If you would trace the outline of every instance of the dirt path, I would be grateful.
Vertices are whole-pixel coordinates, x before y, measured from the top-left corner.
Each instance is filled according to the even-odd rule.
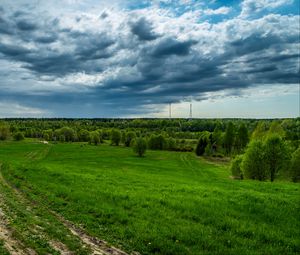
[[[110,246],[103,240],[101,240],[95,237],[92,237],[88,235],[80,228],[79,228],[72,223],[63,218],[59,215],[53,212],[56,216],[72,233],[74,235],[78,236],[82,241],[82,242],[90,247],[93,255],[129,255],[126,253],[116,248],[117,247]],[[133,255],[137,255],[140,253],[135,252],[131,254]]]
[[[83,247],[89,247],[92,255],[128,255],[127,253],[109,245],[106,241],[90,236],[82,229],[78,227],[71,222],[65,219],[60,215],[56,213],[51,211],[57,220],[68,229],[72,234],[80,239]],[[13,238],[13,230],[9,228],[9,221],[4,213],[10,208],[6,208],[5,201],[4,197],[2,197],[0,192],[0,240],[4,240],[4,247],[8,250],[10,254],[15,255],[36,255],[36,252],[31,249],[27,248],[17,240]],[[3,177],[1,171],[1,163],[0,165],[0,185],[8,187],[14,194],[20,203],[27,205],[26,210],[31,211],[30,205],[32,203],[26,199],[22,193],[22,192],[10,186],[7,182]],[[73,255],[77,254],[71,251],[70,251],[66,245],[57,240],[47,240],[48,244],[56,251],[63,255]],[[132,255],[139,255],[139,252],[133,252]],[[49,210],[48,207],[44,209]]]
[[[13,231],[12,230],[9,226],[9,222],[5,215],[3,208],[5,206],[4,203],[3,198],[0,193],[0,240],[4,241],[4,246],[8,252],[12,255],[33,255],[37,254],[32,250],[28,249],[25,249],[23,244],[21,244],[18,240],[14,239],[12,235]]]

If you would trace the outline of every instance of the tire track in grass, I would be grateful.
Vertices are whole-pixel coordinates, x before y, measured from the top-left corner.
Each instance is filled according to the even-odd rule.
[[[7,216],[5,212],[7,212],[11,209],[5,202],[5,198],[0,194],[0,240],[4,240],[4,246],[8,252],[12,255],[34,255],[38,254],[31,248],[26,248],[26,246],[18,240],[13,237],[14,230],[9,225],[9,221]],[[46,240],[47,242],[52,249],[60,254],[65,255],[75,255],[75,253],[69,250],[66,245],[57,240]],[[23,196],[17,190],[12,188],[6,181],[2,175],[1,170],[1,163],[0,166],[0,185],[7,187],[9,190],[13,190],[15,196],[18,200],[18,202],[23,204],[24,200]],[[41,237],[45,238],[45,233],[41,233],[41,229],[38,225],[31,229],[30,230],[31,234],[34,234]],[[13,219],[17,216],[11,211],[9,212],[11,213],[10,218]],[[26,204],[26,211],[31,212],[31,208]],[[40,216],[34,215],[35,218]]]
[[[115,247],[109,245],[106,241],[87,235],[84,230],[78,227],[58,214],[54,212],[52,212],[71,232],[73,235],[77,236],[81,239],[83,243],[89,246],[92,250],[92,254],[95,255],[128,255],[127,253]],[[139,255],[139,253],[133,251],[132,255]]]
[[[0,238],[4,243],[4,248],[12,255],[33,255],[37,254],[32,250],[30,249],[26,249],[24,245],[18,240],[14,239],[12,235],[13,231],[9,226],[9,222],[4,212],[3,208],[5,207],[4,203],[4,199],[0,193]]]
[[[127,253],[115,247],[111,246],[105,241],[95,237],[89,236],[83,229],[78,227],[71,222],[65,219],[57,213],[42,205],[38,205],[49,212],[63,225],[70,231],[70,233],[80,239],[84,247],[89,247],[92,255],[128,255]],[[55,240],[47,240],[49,245],[55,250],[59,252],[60,254],[65,255],[73,255],[77,254],[68,250],[67,246],[59,241]],[[1,164],[0,167],[0,182],[7,186],[11,189],[13,189],[17,196],[20,201],[28,201],[19,190],[11,186],[3,177],[1,171]],[[16,253],[14,254],[27,255],[34,255],[37,253]],[[133,252],[132,255],[139,255],[139,252]]]

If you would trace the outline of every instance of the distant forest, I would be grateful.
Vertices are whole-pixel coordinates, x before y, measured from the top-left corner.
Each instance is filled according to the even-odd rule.
[[[137,147],[142,146],[148,149],[157,150],[165,150],[187,152],[193,151],[199,156],[231,159],[232,177],[239,179],[247,178],[261,180],[273,180],[278,177],[283,178],[288,178],[294,181],[300,180],[300,148],[300,118],[294,119],[165,119],[1,119],[0,124],[0,140],[14,140],[19,141],[25,138],[36,138],[54,143],[61,142],[84,142],[94,145],[100,145],[106,143],[117,146],[121,145],[128,147],[132,146],[139,155],[144,156]]]

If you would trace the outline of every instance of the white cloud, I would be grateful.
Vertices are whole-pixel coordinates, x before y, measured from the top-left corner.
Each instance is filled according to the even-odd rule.
[[[48,111],[41,109],[22,105],[16,102],[4,101],[0,101],[0,110],[1,108],[0,114],[0,118],[13,118],[18,117],[22,118],[31,117],[48,117],[52,114]]]
[[[247,17],[251,15],[262,11],[263,10],[269,9],[273,9],[279,7],[283,5],[287,5],[293,3],[293,0],[244,0],[241,4],[242,11],[241,12],[241,16],[243,17]]]
[[[229,7],[228,7],[222,6],[224,7],[221,7],[217,9],[207,9],[202,12],[206,15],[225,15],[229,13],[231,12],[229,11],[233,10]]]

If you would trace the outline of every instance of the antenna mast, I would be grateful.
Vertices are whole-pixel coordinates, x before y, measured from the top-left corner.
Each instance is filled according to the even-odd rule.
[[[192,119],[192,103],[190,103],[190,108],[189,119]]]
[[[169,118],[170,120],[172,118],[171,113],[172,115],[171,108],[171,103],[169,103]]]

